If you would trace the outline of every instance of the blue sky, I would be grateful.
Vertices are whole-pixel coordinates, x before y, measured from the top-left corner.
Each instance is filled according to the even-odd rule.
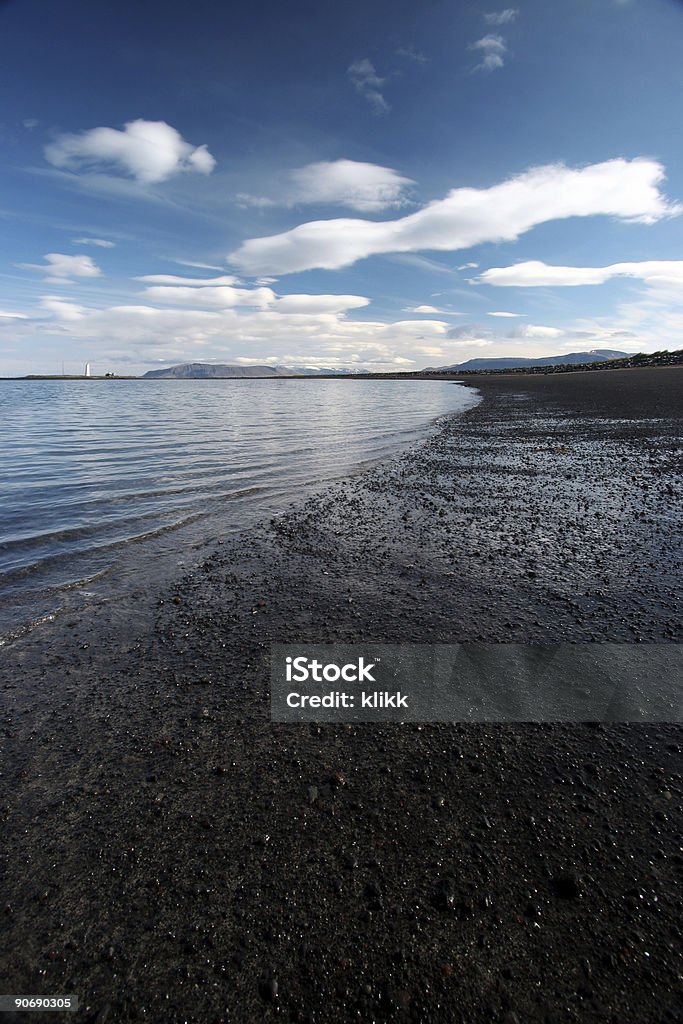
[[[680,347],[683,334],[683,135],[681,128],[683,5],[679,0],[527,0],[511,6],[480,2],[268,2],[243,8],[211,2],[76,0],[0,0],[0,374],[79,372],[88,360],[96,372],[134,373],[177,362],[200,361],[404,369],[448,365],[479,356],[530,355],[603,348],[637,351]]]

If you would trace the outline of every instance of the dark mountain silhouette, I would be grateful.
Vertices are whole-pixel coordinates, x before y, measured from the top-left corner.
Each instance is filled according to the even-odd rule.
[[[530,358],[519,357],[483,358],[475,358],[462,363],[430,369],[435,369],[439,372],[448,372],[473,371],[491,369],[510,369],[520,367],[547,366],[592,363],[627,357],[628,353],[622,351],[603,349],[597,349],[585,352],[577,352],[553,356]]]

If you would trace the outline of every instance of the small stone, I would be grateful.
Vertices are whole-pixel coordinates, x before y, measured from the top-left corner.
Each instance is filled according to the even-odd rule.
[[[264,999],[273,1003],[277,1001],[279,992],[279,985],[277,979],[273,977],[269,977],[263,979],[260,985],[260,991],[261,995]]]
[[[580,897],[582,893],[582,889],[580,881],[577,875],[574,872],[570,871],[556,875],[551,880],[551,884],[554,894],[562,899],[575,899]]]
[[[365,886],[365,894],[369,901],[373,905],[377,905],[381,903],[382,895],[381,891],[377,884],[371,881]]]
[[[450,879],[441,879],[436,889],[434,900],[435,905],[442,910],[454,910],[456,902],[456,896],[453,884]]]

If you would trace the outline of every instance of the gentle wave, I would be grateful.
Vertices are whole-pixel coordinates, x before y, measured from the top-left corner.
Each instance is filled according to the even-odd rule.
[[[52,614],[56,594],[81,587],[121,564],[127,549],[136,551],[125,571],[134,576],[153,571],[152,560],[178,551],[177,545],[195,544],[221,533],[236,530],[282,509],[312,486],[348,474],[365,462],[383,457],[410,442],[438,416],[476,404],[476,393],[447,382],[330,380],[245,380],[189,381],[2,381],[0,392],[0,632]]]

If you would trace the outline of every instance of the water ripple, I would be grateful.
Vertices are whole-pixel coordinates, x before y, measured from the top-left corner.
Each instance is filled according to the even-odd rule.
[[[310,486],[348,473],[360,463],[380,457],[408,443],[438,415],[472,406],[477,400],[473,392],[447,382],[328,380],[250,380],[177,381],[0,381],[0,631],[53,612],[55,595],[108,572],[125,547],[136,546],[130,570],[138,572],[151,538],[166,537],[167,551],[173,547],[173,531],[197,523],[195,538],[241,528],[297,498]]]

